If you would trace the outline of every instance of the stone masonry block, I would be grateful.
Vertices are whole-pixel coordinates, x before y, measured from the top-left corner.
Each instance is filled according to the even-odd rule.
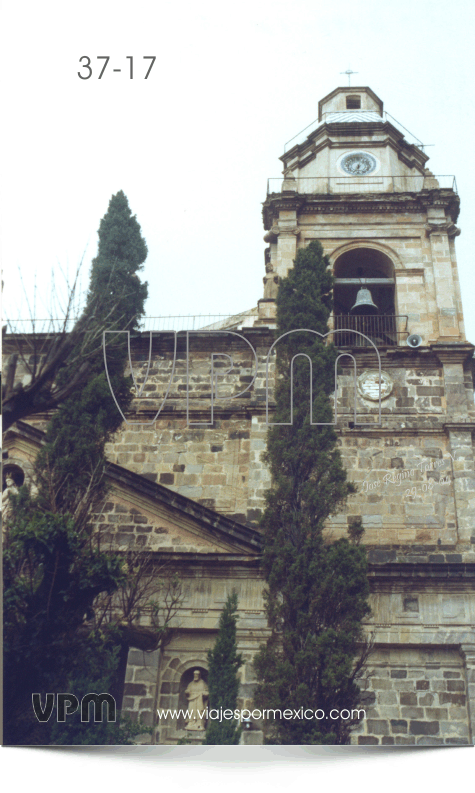
[[[367,719],[367,729],[369,733],[374,733],[378,735],[389,735],[389,724],[387,720],[381,719]]]
[[[438,734],[440,729],[440,725],[438,721],[411,721],[409,729],[411,735],[425,735],[430,736]]]
[[[447,691],[450,692],[461,692],[465,691],[465,685],[463,681],[461,680],[448,680],[447,683]]]
[[[145,696],[147,692],[146,693],[146,688],[144,685],[132,683],[126,683],[124,687],[124,695],[133,696]]]
[[[408,730],[408,724],[407,720],[397,719],[391,719],[391,729],[392,733],[397,734],[406,734]]]
[[[415,693],[405,692],[400,693],[400,699],[401,705],[406,705],[408,706],[417,705],[417,696]]]

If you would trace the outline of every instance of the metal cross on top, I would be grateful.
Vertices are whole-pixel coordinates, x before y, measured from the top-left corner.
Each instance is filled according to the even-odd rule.
[[[351,75],[354,74],[358,74],[358,73],[353,71],[350,69],[349,69],[345,71],[340,73],[340,74],[344,74],[348,75],[348,84],[350,87],[351,83]]]

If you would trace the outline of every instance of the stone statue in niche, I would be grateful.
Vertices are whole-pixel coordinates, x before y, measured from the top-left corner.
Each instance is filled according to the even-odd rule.
[[[208,689],[205,682],[202,678],[199,670],[194,670],[193,675],[193,679],[185,690],[185,695],[188,700],[188,705],[187,710],[192,715],[186,724],[185,729],[190,731],[205,730],[205,721],[204,712],[206,708],[206,704],[208,699]]]
[[[7,524],[10,517],[12,513],[13,507],[10,496],[18,494],[18,489],[13,478],[7,473],[5,481],[6,487],[2,495],[2,518],[5,525]]]

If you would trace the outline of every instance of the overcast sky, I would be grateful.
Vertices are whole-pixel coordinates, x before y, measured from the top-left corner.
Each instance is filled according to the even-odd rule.
[[[427,145],[431,169],[437,174],[456,174],[462,205],[457,249],[469,336],[475,341],[475,313],[471,308],[474,291],[472,252],[475,246],[474,147],[473,37],[475,5],[464,0],[400,0],[396,3],[369,0],[328,2],[261,0],[231,4],[207,0],[192,2],[86,0],[79,3],[30,1],[4,4],[4,92],[7,107],[3,183],[3,259],[6,313],[11,317],[28,315],[19,284],[19,270],[31,298],[35,272],[38,286],[37,315],[45,316],[51,268],[74,270],[85,251],[85,284],[90,261],[96,251],[98,226],[113,193],[124,189],[150,249],[143,276],[149,283],[148,315],[233,313],[250,308],[263,296],[264,248],[261,212],[268,177],[280,176],[285,142],[316,118],[318,100],[348,79],[339,73],[351,67],[356,73],[353,85],[368,85],[383,99],[385,109]],[[79,57],[86,55],[92,57],[93,77],[89,80],[78,79]],[[98,55],[111,56],[102,80],[98,80]],[[143,55],[158,56],[148,80],[142,79],[148,64]],[[128,79],[129,56],[134,56],[134,80]]]
[[[370,86],[384,102],[384,108],[426,144],[434,174],[455,174],[463,207],[458,223],[463,233],[456,241],[469,339],[475,342],[473,251],[475,247],[474,150],[473,137],[475,106],[473,87],[475,3],[464,0],[400,0],[396,3],[373,0],[306,1],[258,0],[237,3],[145,0],[82,0],[78,3],[50,0],[3,3],[3,162],[2,189],[4,313],[10,317],[27,316],[18,273],[32,301],[35,272],[38,283],[36,316],[46,316],[51,268],[72,272],[85,252],[85,276],[97,245],[97,230],[113,193],[124,190],[150,249],[142,277],[149,282],[148,314],[230,314],[253,307],[263,295],[264,249],[261,204],[265,199],[267,178],[281,175],[283,144],[316,118],[318,100],[347,80],[340,73],[351,67],[356,73],[353,84]],[[94,76],[87,81],[78,78],[80,56],[91,56]],[[111,59],[100,81],[98,55],[109,55]],[[143,55],[158,56],[148,80],[143,79],[148,64]],[[134,56],[134,80],[128,78],[129,56]]]

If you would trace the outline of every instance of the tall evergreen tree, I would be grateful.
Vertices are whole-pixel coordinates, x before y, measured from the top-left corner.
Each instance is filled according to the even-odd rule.
[[[2,397],[4,412],[4,430],[20,419],[56,408],[91,380],[91,372],[102,361],[94,353],[100,348],[103,329],[134,329],[143,310],[143,302],[147,295],[147,285],[139,282],[137,272],[146,258],[147,248],[136,219],[131,213],[125,194],[121,191],[111,198],[108,211],[100,224],[98,256],[93,261],[89,291],[85,310],[70,332],[66,332],[67,321],[71,319],[78,276],[68,291],[65,324],[56,332],[53,344],[48,344],[41,334],[36,334],[33,326],[30,338],[32,355],[25,356],[21,344],[10,358],[6,380],[2,387]],[[30,382],[25,385],[14,382],[18,359],[22,360],[30,376]],[[113,357],[113,349],[108,354]]]
[[[348,742],[350,730],[355,720],[329,717],[330,710],[354,709],[360,700],[356,680],[365,659],[365,651],[361,652],[362,620],[369,612],[366,553],[359,541],[362,533],[360,525],[352,525],[349,537],[330,542],[323,534],[327,517],[339,512],[355,488],[347,479],[337,444],[337,436],[332,426],[310,426],[310,382],[312,386],[312,422],[333,422],[330,396],[334,390],[335,347],[314,334],[294,332],[277,343],[277,369],[274,422],[290,422],[290,373],[293,360],[293,425],[269,427],[265,460],[270,467],[272,482],[261,524],[264,542],[263,563],[267,583],[266,608],[272,635],[254,659],[259,681],[255,697],[256,706],[264,708],[308,708],[324,712],[326,718],[276,720],[270,730],[270,742],[288,744],[343,744]],[[311,329],[325,336],[332,304],[332,276],[320,242],[314,241],[298,252],[294,267],[280,283],[277,299],[278,335],[301,329]]]
[[[46,429],[45,445],[37,457],[36,472],[40,489],[39,498],[46,509],[75,514],[76,521],[86,519],[92,503],[103,496],[103,473],[105,462],[104,445],[123,422],[114,402],[105,371],[102,344],[102,332],[98,337],[93,328],[85,339],[81,339],[80,344],[89,348],[91,374],[87,383],[61,405],[50,421]],[[122,191],[111,197],[108,210],[100,224],[98,254],[92,263],[89,289],[84,313],[95,312],[95,329],[118,331],[136,329],[144,310],[144,303],[147,296],[147,283],[142,284],[137,275],[147,257],[147,247],[136,218],[132,215],[126,196]],[[112,390],[125,409],[131,401],[131,378],[124,375],[128,352],[125,334],[106,334],[108,372]]]
[[[230,710],[234,712],[236,708],[239,683],[237,672],[242,663],[242,655],[237,653],[236,633],[237,609],[237,595],[235,592],[228,597],[219,621],[219,630],[214,649],[208,652],[209,672],[208,682],[209,694],[209,709]],[[239,744],[241,728],[233,719],[219,721],[211,718],[207,724],[206,737],[203,743],[208,745]]]
[[[66,687],[72,675],[95,676],[101,671],[100,680],[114,679],[114,669],[129,649],[115,628],[106,636],[92,634],[85,625],[92,617],[94,600],[101,593],[112,592],[127,581],[119,555],[104,552],[98,547],[91,523],[91,514],[105,497],[105,444],[122,422],[112,396],[105,372],[101,337],[93,333],[77,343],[90,347],[91,378],[60,406],[47,425],[44,444],[35,462],[36,493],[20,492],[15,517],[9,529],[4,559],[5,581],[5,729],[8,743],[36,743],[37,725],[31,715],[31,692],[71,690]],[[92,264],[90,285],[85,312],[95,311],[97,327],[118,330],[136,328],[144,309],[147,285],[141,284],[136,274],[146,257],[147,249],[136,220],[131,214],[125,194],[120,192],[111,198],[108,211],[100,225],[98,254]],[[126,406],[131,398],[131,379],[124,376],[128,346],[120,333],[107,346],[109,373],[114,391]],[[39,742],[45,742],[43,729]],[[102,652],[103,663],[96,661]]]
[[[148,254],[148,250],[136,217],[132,215],[127,199],[122,190],[111,197],[106,215],[102,218],[98,232],[99,238],[98,253],[92,264],[87,304],[97,306],[97,314],[102,316],[113,329],[135,329],[144,311],[144,304],[148,291],[146,283],[140,283],[137,272],[141,270]]]

